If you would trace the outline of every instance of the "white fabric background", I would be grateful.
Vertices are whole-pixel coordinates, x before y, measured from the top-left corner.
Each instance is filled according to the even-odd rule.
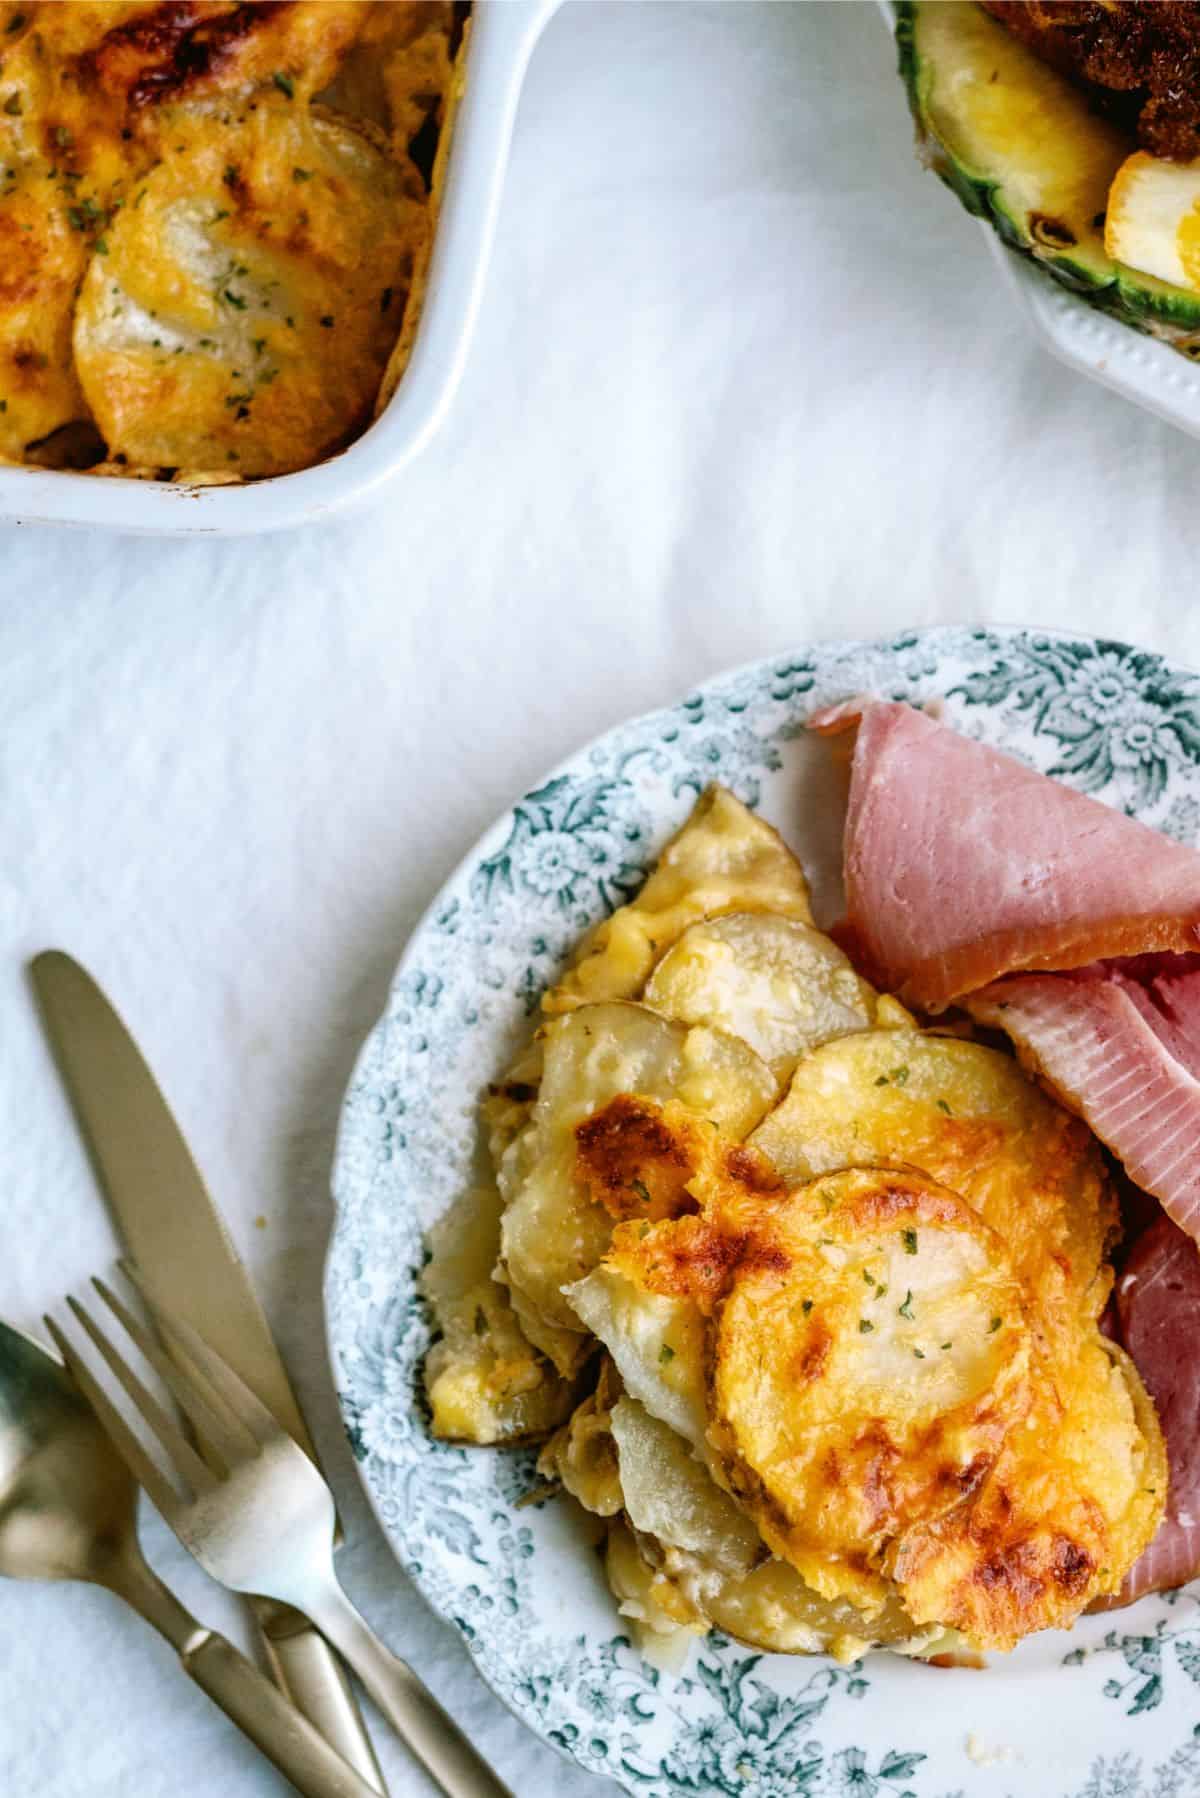
[[[350,1539],[340,1566],[363,1607],[481,1741],[520,1798],[593,1792],[501,1710],[395,1568],[357,1488],[327,1377],[319,1299],[338,1099],[408,930],[453,863],[505,803],[581,740],[727,666],[821,637],[948,620],[1023,621],[1121,635],[1200,663],[1200,612],[1194,606],[1200,447],[1048,361],[1027,335],[973,225],[915,160],[888,39],[872,4],[576,4],[554,20],[532,65],[484,314],[464,386],[442,436],[368,514],[342,525],[270,540],[183,545],[8,528],[0,539],[0,1313],[28,1327],[114,1250],[36,1024],[22,966],[49,943],[73,949],[111,990],[153,1061],[253,1269],[342,1502]],[[0,1791],[15,1798],[187,1798],[283,1792],[283,1785],[175,1671],[166,1650],[107,1596],[77,1588],[0,1586]],[[238,1613],[148,1519],[153,1557],[206,1619],[238,1629]],[[395,1798],[416,1798],[428,1788],[385,1742]]]

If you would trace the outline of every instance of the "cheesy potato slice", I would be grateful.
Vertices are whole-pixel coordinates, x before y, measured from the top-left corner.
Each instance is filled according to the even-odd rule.
[[[708,1331],[710,1436],[732,1488],[753,1512],[767,1543],[825,1597],[848,1597],[871,1614],[888,1596],[880,1570],[887,1549],[916,1525],[942,1516],[978,1485],[1030,1404],[1030,1342],[1021,1293],[1002,1243],[958,1196],[918,1175],[848,1170],[795,1191],[760,1224],[717,1220],[717,1235],[737,1251],[730,1278]],[[650,1238],[643,1253],[648,1281],[674,1277],[675,1245],[666,1245],[665,1269]],[[685,1256],[710,1252],[698,1243]]]
[[[894,1595],[871,1622],[845,1600],[826,1600],[814,1592],[793,1567],[769,1554],[751,1520],[715,1482],[678,1436],[626,1395],[613,1406],[610,1420],[617,1461],[618,1507],[630,1534],[629,1545],[644,1565],[635,1582],[645,1592],[644,1580],[656,1591],[658,1607],[677,1621],[685,1617],[691,1627],[714,1626],[748,1645],[772,1652],[829,1654],[848,1662],[872,1647],[888,1646],[907,1654],[945,1651],[954,1644],[945,1631],[917,1628]],[[620,1580],[622,1568],[608,1568]]]
[[[841,1167],[879,1163],[913,1165],[965,1197],[1005,1241],[1019,1275],[1034,1295],[1044,1327],[1071,1337],[1080,1314],[1094,1320],[1104,1307],[1112,1281],[1104,1254],[1118,1227],[1116,1203],[1098,1145],[1083,1123],[1067,1114],[1028,1079],[1011,1056],[977,1043],[922,1033],[903,1036],[874,1031],[822,1045],[799,1064],[786,1097],[751,1138],[789,1182]]]
[[[979,1484],[1031,1402],[1029,1333],[1020,1289],[1001,1241],[958,1196],[912,1172],[850,1169],[789,1192],[750,1157],[692,1180],[704,1210],[658,1223],[622,1223],[600,1269],[567,1292],[578,1314],[604,1342],[630,1394],[685,1438],[750,1514],[771,1550],[791,1563],[820,1597],[852,1601],[868,1619],[885,1605],[892,1585],[882,1566],[890,1545],[916,1524],[944,1514]]]
[[[365,424],[401,320],[416,253],[428,226],[423,206],[406,191],[405,171],[366,131],[279,96],[250,102],[241,119],[197,107],[177,118],[164,159],[134,189],[94,249],[76,307],[73,351],[82,389],[112,456],[171,469],[228,468],[244,476],[279,474],[311,464],[342,446]]]
[[[775,1096],[775,1082],[769,1070],[745,1043],[717,1031],[673,1023],[636,1004],[616,1003],[578,1008],[547,1027],[543,1040],[544,1071],[530,1123],[512,1145],[518,1177],[508,1181],[509,1198],[502,1218],[500,1267],[526,1335],[569,1377],[588,1353],[588,1340],[563,1289],[596,1267],[608,1246],[615,1217],[644,1213],[683,1191],[676,1157],[699,1154],[704,1137],[715,1132],[741,1138],[758,1122]],[[660,1129],[653,1115],[635,1108],[628,1115],[637,1143],[618,1168],[613,1161],[620,1150],[600,1133],[582,1167],[577,1166],[577,1129],[617,1097],[676,1102],[688,1116]]]
[[[551,1016],[594,1001],[630,998],[640,992],[658,959],[693,922],[728,911],[764,910],[812,924],[807,883],[800,865],[777,832],[722,786],[712,786],[701,796],[685,823],[667,845],[636,898],[613,913],[584,938],[571,967],[543,999],[543,1009]]]
[[[521,1330],[506,1288],[493,1277],[500,1235],[500,1200],[495,1188],[478,1188],[465,1193],[429,1233],[430,1258],[420,1281],[441,1336],[425,1357],[424,1376],[434,1435],[447,1440],[489,1445],[542,1439],[564,1421],[577,1397],[576,1385],[562,1378],[544,1356],[534,1349]]]
[[[1087,1605],[1118,1590],[1126,1572],[1153,1537],[1162,1518],[1167,1486],[1166,1457],[1157,1417],[1128,1356],[1096,1334],[1080,1343],[1071,1368],[1044,1372],[1036,1382],[1034,1405],[1010,1438],[986,1480],[965,1506],[913,1531],[893,1549],[888,1565],[912,1617],[950,1622],[978,1647],[1008,1649],[1036,1629],[1069,1626]]]
[[[790,1075],[800,1057],[823,1041],[873,1027],[876,1022],[876,995],[830,938],[796,919],[769,912],[734,912],[691,924],[656,965],[643,993],[643,1002],[667,1016],[687,1023],[711,1025],[738,1036],[754,1048],[781,1081]]]

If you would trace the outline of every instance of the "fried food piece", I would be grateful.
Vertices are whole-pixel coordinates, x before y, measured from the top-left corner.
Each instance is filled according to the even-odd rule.
[[[1130,124],[1140,144],[1158,156],[1189,161],[1200,154],[1200,10],[1193,0],[1024,0],[981,0],[982,7],[1053,67],[1087,85],[1096,99]]]

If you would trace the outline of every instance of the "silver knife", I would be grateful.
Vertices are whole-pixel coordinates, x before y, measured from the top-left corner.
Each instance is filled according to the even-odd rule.
[[[317,1455],[251,1282],[153,1075],[118,1014],[90,975],[67,954],[53,949],[36,956],[29,968],[46,1030],[98,1178],[132,1258],[150,1275],[170,1308],[204,1334],[315,1462]],[[272,1671],[282,1690],[361,1777],[383,1794],[387,1789],[348,1680],[332,1650],[303,1615],[271,1600],[250,1600],[263,1635]]]

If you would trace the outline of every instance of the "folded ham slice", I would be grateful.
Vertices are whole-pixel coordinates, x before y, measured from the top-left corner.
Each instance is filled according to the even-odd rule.
[[[1200,949],[1200,854],[903,704],[870,700],[819,715],[812,726],[827,733],[857,727],[846,829],[844,863],[849,927],[874,979],[913,1005],[934,1012],[1012,970],[1066,969],[1117,956]]]
[[[1009,1034],[1021,1057],[1119,1158],[1133,1181],[1158,1199],[1171,1218],[1193,1237],[1200,1236],[1200,956],[1149,956],[1092,965],[1066,974],[1013,974],[963,1001],[974,1018]]]
[[[1115,1603],[1126,1603],[1146,1592],[1178,1586],[1200,1573],[1200,1366],[1195,1351],[1200,1338],[1200,1254],[1194,1241],[1163,1216],[1138,1239],[1117,1285],[1116,1296],[1122,1341],[1137,1367],[1155,1405],[1166,1440],[1170,1475],[1166,1515],[1153,1541],[1132,1568]]]

